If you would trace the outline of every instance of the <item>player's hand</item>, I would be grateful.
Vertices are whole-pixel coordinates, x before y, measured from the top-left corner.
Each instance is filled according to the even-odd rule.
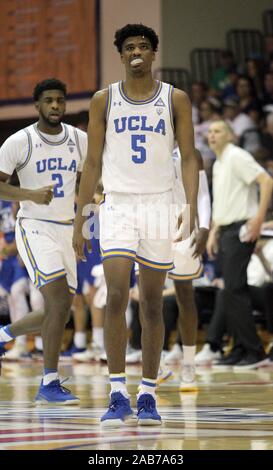
[[[191,243],[191,247],[195,246],[193,254],[193,258],[196,258],[202,255],[205,251],[208,238],[209,230],[205,228],[200,228],[193,238],[192,242]]]
[[[50,186],[43,187],[36,190],[32,190],[30,199],[31,201],[36,203],[37,204],[42,204],[49,205],[53,197],[53,191],[54,185],[50,185]]]
[[[91,240],[86,240],[83,236],[82,231],[82,227],[78,227],[75,225],[73,234],[72,245],[76,255],[77,259],[78,260],[87,261],[87,259],[85,253],[85,245],[86,245],[88,253],[92,253],[92,249]]]
[[[177,225],[177,229],[173,239],[174,242],[177,243],[183,240],[185,240],[189,238],[194,230],[195,226],[195,220],[187,211],[183,211],[178,217]]]

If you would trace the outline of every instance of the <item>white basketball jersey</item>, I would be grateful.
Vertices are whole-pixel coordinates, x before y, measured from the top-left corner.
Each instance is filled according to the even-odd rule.
[[[60,134],[52,135],[41,133],[35,123],[9,137],[2,146],[0,152],[0,170],[11,175],[16,168],[21,188],[36,190],[45,186],[54,185],[54,196],[49,205],[36,204],[30,201],[20,201],[20,209],[17,217],[22,217],[54,221],[67,221],[74,218],[75,187],[77,172],[82,170],[83,161],[87,151],[87,137],[86,133],[67,124],[62,124],[63,129]]]
[[[122,81],[109,86],[109,93],[107,109],[107,118],[105,143],[103,152],[102,179],[105,192],[148,193],[157,193],[171,190],[173,183],[173,170],[172,155],[174,143],[174,132],[172,114],[172,86],[162,82],[158,82],[158,86],[154,96],[147,100],[141,101],[134,101],[125,95]]]

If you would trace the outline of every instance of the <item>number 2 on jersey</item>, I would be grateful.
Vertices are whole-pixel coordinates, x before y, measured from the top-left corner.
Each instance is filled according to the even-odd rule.
[[[52,181],[56,181],[57,183],[54,187],[53,194],[54,192],[54,197],[64,197],[64,192],[61,188],[63,187],[63,180],[62,175],[57,173],[58,174],[52,174]]]
[[[146,160],[146,148],[138,144],[141,143],[141,144],[146,142],[146,136],[144,135],[132,135],[131,138],[131,142],[132,150],[138,153],[131,156],[134,163],[139,164],[143,164]]]

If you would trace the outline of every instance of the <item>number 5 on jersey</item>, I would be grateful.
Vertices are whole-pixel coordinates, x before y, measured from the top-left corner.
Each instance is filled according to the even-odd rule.
[[[133,162],[137,164],[141,164],[145,162],[146,160],[146,149],[142,145],[138,145],[141,144],[146,143],[146,136],[144,135],[132,135],[131,138],[131,142],[132,150],[138,154],[133,154],[132,157]]]

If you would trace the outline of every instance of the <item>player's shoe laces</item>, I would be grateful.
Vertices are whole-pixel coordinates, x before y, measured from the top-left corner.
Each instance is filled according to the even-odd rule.
[[[116,427],[125,424],[131,424],[136,423],[136,418],[130,405],[129,399],[124,396],[121,392],[118,391],[111,393],[109,407],[107,411],[101,418],[101,426],[111,426]]]
[[[35,404],[38,405],[48,404],[53,405],[53,404],[60,405],[75,405],[79,404],[80,400],[75,396],[66,388],[62,386],[60,380],[58,379],[51,382],[47,385],[43,385],[43,381],[41,384],[37,394],[35,398]]]
[[[145,394],[141,394],[137,401],[137,412],[138,424],[143,425],[161,425],[161,418],[156,409],[156,402],[152,395],[148,393],[143,393]]]

